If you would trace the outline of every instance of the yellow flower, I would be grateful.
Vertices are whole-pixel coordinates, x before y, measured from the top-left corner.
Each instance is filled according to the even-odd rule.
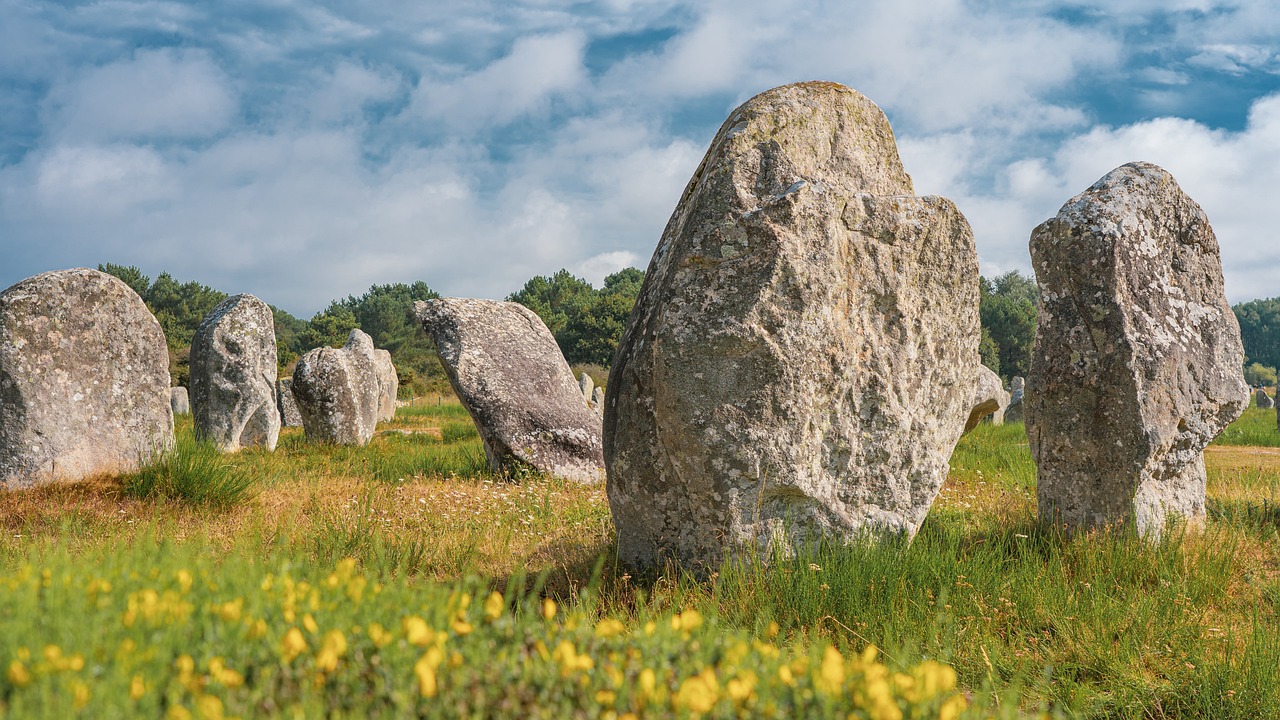
[[[91,695],[88,685],[82,681],[78,680],[72,683],[72,687],[73,704],[76,709],[83,709],[89,702]]]
[[[595,695],[595,701],[602,705],[612,705],[616,700],[616,693],[608,690],[598,690]]]
[[[707,713],[714,707],[718,699],[719,689],[713,669],[707,668],[700,673],[685,680],[681,685],[674,699],[675,707],[686,709],[694,713]]]
[[[302,623],[305,629],[310,633],[314,634],[319,631],[318,625],[313,616],[309,613],[304,615]]]
[[[7,679],[14,685],[18,687],[24,687],[31,683],[32,678],[30,673],[23,663],[18,660],[13,660],[9,665],[7,672]]]
[[[376,648],[380,648],[387,644],[391,638],[391,633],[385,630],[380,624],[375,622],[370,624],[368,630],[368,636]]]
[[[594,660],[587,654],[579,654],[573,644],[566,640],[562,640],[553,652],[552,657],[561,666],[561,675],[567,678],[574,670],[589,671],[594,667]]]
[[[247,636],[251,639],[258,639],[265,636],[267,633],[268,628],[264,619],[258,619],[249,625]]]
[[[644,668],[640,673],[638,677],[638,681],[641,691],[645,697],[652,695],[656,687],[656,674],[652,668]]]
[[[130,686],[129,695],[132,700],[136,701],[142,698],[146,692],[146,688],[143,677],[139,674],[135,674],[131,679]]]
[[[549,621],[555,617],[557,612],[557,606],[554,600],[549,598],[545,598],[542,603],[541,611],[543,618]]]
[[[438,646],[429,648],[424,655],[414,664],[414,672],[419,683],[420,695],[425,698],[434,697],[438,692],[436,669],[443,660],[443,651]]]
[[[752,697],[754,693],[758,678],[753,672],[748,671],[743,673],[738,677],[729,680],[726,684],[726,694],[736,703],[740,703]]]
[[[794,687],[795,683],[795,679],[790,667],[785,664],[779,667],[778,674],[779,680],[785,684]]]
[[[241,618],[244,601],[241,597],[233,601],[229,601],[218,606],[215,613],[224,621],[229,622],[233,622],[237,621]]]
[[[307,644],[305,639],[300,630],[295,627],[291,627],[286,633],[282,639],[282,648],[281,652],[282,656],[286,662],[290,662],[307,649]]]
[[[193,578],[190,572],[184,569],[177,571],[176,576],[181,592],[185,594],[189,591],[193,583]]]
[[[172,705],[166,713],[167,720],[191,720],[192,716],[190,712],[183,705]]]
[[[502,615],[505,608],[505,601],[503,595],[495,591],[488,596],[484,603],[483,610],[486,621],[495,621]]]
[[[347,643],[342,632],[338,630],[332,630],[325,634],[322,646],[316,660],[316,668],[323,672],[332,672],[336,670],[339,659],[347,652]]]
[[[827,693],[833,695],[839,695],[842,691],[845,679],[845,665],[843,656],[833,646],[826,646],[820,668],[818,687]]]
[[[460,636],[464,636],[472,632],[474,628],[471,624],[463,619],[459,618],[454,620],[451,624],[453,631]]]
[[[199,716],[204,720],[221,720],[224,716],[224,708],[221,699],[213,695],[202,695],[196,699],[196,706]]]
[[[626,626],[619,620],[612,618],[605,618],[596,625],[595,631],[595,635],[600,638],[612,638],[625,632]]]
[[[703,618],[699,612],[695,609],[689,609],[682,613],[675,615],[671,618],[671,626],[673,630],[691,631],[701,626],[703,622]]]
[[[427,624],[422,618],[413,616],[405,618],[402,622],[402,627],[405,633],[407,641],[412,645],[421,646],[425,646],[433,642],[436,637],[436,633]]]

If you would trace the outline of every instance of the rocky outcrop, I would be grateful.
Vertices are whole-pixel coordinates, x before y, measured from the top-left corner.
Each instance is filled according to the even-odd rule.
[[[1000,377],[984,365],[979,365],[977,371],[972,406],[963,432],[967,433],[974,429],[980,422],[989,417],[992,419],[993,424],[1003,424],[1004,408],[1008,406],[1010,394],[1004,390]]]
[[[516,303],[471,299],[448,298],[415,303],[415,310],[423,328],[433,339],[453,388],[477,425],[490,465],[495,472],[517,473],[530,469],[581,482],[594,482],[604,479],[600,416],[590,410],[553,336],[535,313]]]
[[[379,393],[377,422],[384,422],[393,420],[395,415],[397,397],[399,386],[397,373],[389,351],[381,349],[375,349],[374,354],[376,365]]]
[[[1040,292],[1040,308],[1025,401],[1030,448],[1037,464],[1039,510],[1042,521],[1081,529],[1129,520],[1145,537],[1158,538],[1170,513],[1197,524],[1205,515],[1204,447],[1248,406],[1248,389],[1242,377],[1243,352],[1238,324],[1224,296],[1218,243],[1203,211],[1163,169],[1147,163],[1131,163],[1112,171],[1033,231],[1030,246]]]
[[[159,452],[173,446],[173,426],[167,346],[161,327],[135,292],[115,277],[89,268],[44,273],[17,283],[0,294],[0,487],[11,489],[134,471]]]
[[[190,364],[190,392],[196,438],[213,442],[227,453],[250,447],[275,448],[281,425],[276,399],[277,351],[273,314],[268,305],[252,295],[242,294],[228,298],[214,308],[198,327],[191,345]]]
[[[188,390],[186,387],[178,386],[170,389],[170,403],[172,411],[174,415],[183,415],[191,413]]]
[[[363,446],[369,442],[376,429],[380,393],[374,348],[371,338],[359,329],[352,329],[345,347],[339,349],[328,347],[316,348],[305,353],[299,361],[292,379],[292,389],[308,440],[322,443]]]
[[[277,380],[277,407],[281,420],[282,427],[301,427],[303,423],[301,415],[292,391],[292,377]]]
[[[605,435],[609,498],[623,563],[648,567],[667,558],[712,569],[732,546],[851,541],[866,534],[914,536],[947,474],[948,460],[972,407],[972,387],[978,359],[978,265],[969,224],[948,199],[915,196],[884,113],[861,94],[833,83],[801,83],[764,92],[734,111],[719,131],[673,214],[649,265],[637,304],[616,355],[606,390]]]

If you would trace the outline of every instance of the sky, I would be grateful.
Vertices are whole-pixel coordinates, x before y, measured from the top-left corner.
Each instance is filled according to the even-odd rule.
[[[675,204],[720,124],[736,105],[771,87],[802,80],[830,80],[856,88],[886,111],[918,193],[949,196],[971,222],[984,275],[1031,270],[1027,244],[1031,229],[1111,169],[1137,159],[1161,164],[1206,211],[1221,246],[1228,298],[1233,302],[1280,295],[1280,239],[1275,210],[1280,192],[1280,17],[1271,0],[915,0],[731,0],[523,0],[331,0],[322,3],[279,0],[39,2],[0,0],[0,288],[43,271],[111,262],[257,296],[304,318],[375,284],[423,281],[444,295],[503,298],[532,277],[565,269],[594,283],[625,266],[645,267]]]

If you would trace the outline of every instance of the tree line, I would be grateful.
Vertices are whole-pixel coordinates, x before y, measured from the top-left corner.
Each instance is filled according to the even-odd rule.
[[[314,347],[343,345],[351,328],[359,328],[370,335],[377,347],[390,350],[406,392],[419,394],[445,390],[447,383],[431,340],[418,326],[412,312],[414,302],[440,297],[424,282],[375,285],[362,295],[336,300],[306,321],[273,306],[280,370],[289,373],[301,354]],[[570,365],[589,370],[599,381],[612,360],[645,276],[641,269],[628,268],[607,277],[599,288],[563,269],[551,275],[533,277],[505,300],[521,303],[539,315],[553,335]],[[1005,380],[1027,375],[1037,316],[1038,289],[1033,278],[1014,271],[990,278],[980,277],[981,361]],[[180,283],[165,272],[152,280],[134,266],[106,264],[98,268],[120,278],[141,296],[163,327],[170,351],[171,373],[179,385],[189,382],[189,348],[199,323],[228,294],[197,282]],[[1240,303],[1233,308],[1239,321],[1246,353],[1246,378],[1252,384],[1275,384],[1275,368],[1280,365],[1280,298]]]

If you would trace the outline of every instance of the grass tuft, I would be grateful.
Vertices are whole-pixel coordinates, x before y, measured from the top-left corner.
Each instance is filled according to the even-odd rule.
[[[122,489],[127,496],[142,499],[164,497],[218,510],[229,509],[253,498],[256,481],[255,475],[246,468],[231,461],[214,443],[197,441],[187,428],[178,428],[173,448],[165,452],[137,472],[124,478]]]

